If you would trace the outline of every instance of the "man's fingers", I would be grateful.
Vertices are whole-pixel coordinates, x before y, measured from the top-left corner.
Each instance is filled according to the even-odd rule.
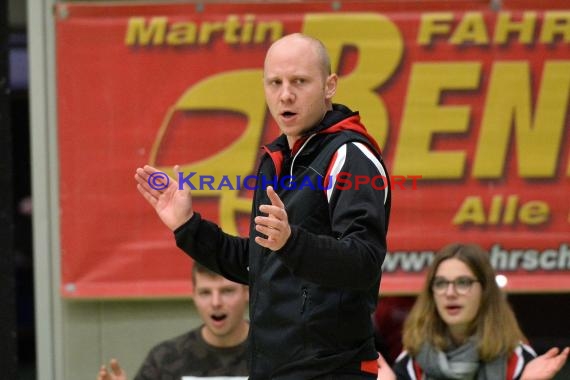
[[[145,169],[139,168],[136,171],[136,172],[134,177],[138,185],[151,194],[151,195],[156,196],[160,195],[160,193],[149,184],[149,179],[150,177],[148,173],[143,170]]]
[[[279,208],[284,209],[285,207],[283,203],[276,192],[275,191],[272,186],[268,186],[266,191],[269,198],[272,204],[273,205],[278,207]]]
[[[159,170],[155,168],[147,164],[147,166],[146,164],[143,168],[143,170],[146,172],[150,175],[151,174],[158,171]]]
[[[282,225],[282,218],[275,215],[266,217],[264,216],[260,216],[256,217],[254,221],[255,221],[256,225],[260,225],[268,227],[274,229],[281,229]]]
[[[169,176],[167,177],[166,173],[158,171],[150,166],[146,166],[143,168],[137,168],[134,177],[139,187],[140,185],[139,191],[148,199],[147,195],[144,192],[153,197],[158,198],[165,192],[177,183],[176,180]],[[152,204],[153,202],[149,199]]]
[[[151,166],[147,165],[143,166],[136,169],[136,174],[143,178],[145,181],[154,173],[158,171],[158,170]]]
[[[142,168],[137,168],[135,177],[139,183],[148,183],[149,179],[150,178],[154,176],[152,175],[158,175],[155,173],[161,174],[161,177],[158,179],[163,178],[162,174],[166,174],[165,173],[160,171],[155,168],[148,165],[146,165]],[[172,180],[172,177],[168,179]]]
[[[268,240],[272,240],[276,236],[273,236],[281,232],[277,229],[277,228],[269,226],[258,224],[256,226],[256,230],[261,233],[265,235],[266,235]]]
[[[260,205],[259,210],[268,216],[258,216],[254,219],[256,232],[257,231],[267,236],[265,238],[258,236],[254,239],[258,244],[266,248],[276,251],[282,248],[291,234],[290,227],[288,223],[288,219],[284,204],[271,186],[268,186],[266,191],[271,203],[271,204]]]
[[[262,238],[258,236],[254,238],[255,242],[263,247],[268,248],[267,240]]]
[[[271,186],[268,186],[266,191],[271,202],[271,205],[260,205],[259,210],[263,213],[267,214],[270,217],[272,217],[281,221],[287,221],[287,214],[283,203],[277,194]],[[259,223],[256,219],[256,223]],[[271,225],[274,227],[276,225]]]
[[[158,202],[157,197],[153,196],[145,187],[140,184],[137,184],[137,188],[138,190],[145,199],[154,207],[157,203]]]
[[[272,205],[260,205],[259,210],[263,213],[268,215],[269,216],[279,220],[286,220],[287,216],[286,211],[282,208]]]
[[[257,236],[254,240],[258,244],[265,248],[268,248],[272,250],[278,250],[280,247],[276,245],[279,242],[275,239],[269,238],[265,239],[261,237]]]

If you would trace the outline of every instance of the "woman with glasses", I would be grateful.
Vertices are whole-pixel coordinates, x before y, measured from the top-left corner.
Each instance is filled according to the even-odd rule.
[[[395,362],[392,373],[383,358],[379,360],[379,379],[420,380],[458,379],[465,380],[530,379],[534,380],[551,378],[560,370],[568,355],[568,347],[558,356],[558,349],[553,349],[533,361],[531,365],[527,366],[536,356],[532,348],[525,344],[526,339],[505,296],[495,281],[495,272],[491,265],[488,254],[479,246],[472,244],[452,244],[445,247],[436,255],[432,264],[428,270],[426,282],[404,325],[403,334],[404,351]]]

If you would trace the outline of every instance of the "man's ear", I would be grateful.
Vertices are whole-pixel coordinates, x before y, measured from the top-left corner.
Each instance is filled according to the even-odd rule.
[[[325,84],[325,96],[327,100],[331,100],[335,94],[336,93],[338,78],[337,74],[333,73],[327,77]]]

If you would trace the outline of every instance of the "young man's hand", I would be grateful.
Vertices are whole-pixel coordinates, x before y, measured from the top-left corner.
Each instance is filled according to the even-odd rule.
[[[108,371],[105,365],[102,365],[97,376],[97,380],[127,380],[127,375],[125,371],[120,367],[119,362],[115,359],[110,359],[109,365],[110,371]]]

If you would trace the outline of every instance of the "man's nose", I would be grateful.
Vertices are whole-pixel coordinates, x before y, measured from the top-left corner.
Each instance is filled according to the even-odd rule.
[[[222,298],[220,293],[218,292],[213,292],[211,300],[213,306],[218,306],[222,304]]]
[[[286,83],[283,83],[280,95],[280,100],[283,102],[288,103],[294,101],[295,97],[295,94],[291,85]]]

